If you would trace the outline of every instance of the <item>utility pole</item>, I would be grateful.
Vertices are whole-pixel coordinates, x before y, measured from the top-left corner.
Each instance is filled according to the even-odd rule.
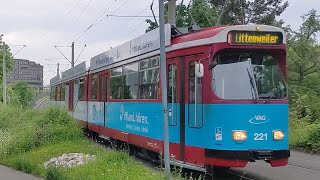
[[[73,41],[71,46],[70,46],[54,46],[59,52],[63,57],[71,63],[71,67],[74,67],[75,62],[74,59],[74,43]],[[59,47],[62,48],[66,48],[64,47],[70,48],[71,47],[71,62],[59,49]]]
[[[176,0],[169,0],[168,7],[168,21],[171,25],[176,26]]]
[[[244,26],[245,22],[245,5],[246,1],[244,0],[242,0],[241,4],[242,2],[242,23]]]
[[[163,126],[164,131],[163,133],[164,149],[164,153],[165,171],[167,179],[170,179],[170,169],[169,148],[169,141],[168,120],[168,113],[167,92],[167,80],[166,65],[165,44],[165,32],[164,25],[165,27],[164,18],[164,0],[159,0],[159,21],[160,29],[159,27],[160,39],[160,59],[161,77],[162,97],[163,111],[163,115],[164,119],[163,123],[164,127]]]
[[[74,59],[74,42],[72,42],[72,47],[71,45],[72,50],[72,54],[71,63],[71,67],[74,67],[75,62]]]
[[[3,42],[3,104],[6,105],[6,65],[5,50],[6,50],[5,46],[5,42]]]
[[[59,63],[57,63],[57,76],[59,76]]]

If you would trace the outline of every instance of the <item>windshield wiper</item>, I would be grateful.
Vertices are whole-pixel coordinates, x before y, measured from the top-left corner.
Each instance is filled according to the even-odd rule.
[[[253,99],[257,100],[257,96],[256,93],[253,79],[248,69],[248,67],[246,67],[246,68],[250,81],[251,89],[250,87]]]

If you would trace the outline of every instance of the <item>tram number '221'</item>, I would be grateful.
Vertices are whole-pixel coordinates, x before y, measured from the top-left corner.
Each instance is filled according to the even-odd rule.
[[[267,133],[254,133],[254,140],[261,141],[267,140]]]

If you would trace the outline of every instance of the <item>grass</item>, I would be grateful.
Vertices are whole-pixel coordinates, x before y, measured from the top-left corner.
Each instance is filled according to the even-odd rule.
[[[31,109],[27,110],[11,107],[4,107],[0,105],[0,137],[1,141],[0,152],[0,164],[6,165],[33,175],[51,180],[68,179],[122,179],[163,179],[163,174],[152,171],[132,158],[125,152],[111,150],[100,146],[84,138],[82,134],[80,124],[75,121],[64,111],[58,108],[52,108],[37,112]],[[89,154],[96,156],[95,160],[89,162],[83,165],[71,168],[58,168],[52,167],[45,169],[43,163],[54,157],[60,156],[65,153],[72,153],[70,152]]]

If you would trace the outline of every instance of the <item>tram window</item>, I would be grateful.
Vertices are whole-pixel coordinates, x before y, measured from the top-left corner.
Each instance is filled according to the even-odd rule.
[[[61,93],[60,95],[61,91],[60,86],[59,84],[56,88],[57,88],[57,101],[61,101],[61,95],[60,97]]]
[[[137,99],[138,93],[139,82],[138,79],[138,63],[134,63],[129,65],[124,66],[124,99]]]
[[[51,87],[50,92],[50,100],[53,100],[51,101],[55,100],[55,88],[53,87]]]
[[[110,83],[110,98],[113,99],[121,99],[122,97],[122,67],[118,67],[111,70]]]
[[[203,107],[201,103],[202,103],[202,83],[201,78],[197,78],[197,82],[196,95],[195,92],[195,64],[198,62],[196,61],[192,61],[189,65],[189,117],[188,122],[189,120],[189,126],[195,128],[201,128],[203,123]],[[195,96],[197,96],[197,97],[195,100]]]
[[[168,87],[167,85],[168,89],[167,91],[168,93],[168,103],[176,103],[177,101],[176,92],[177,76],[176,77],[177,73],[177,68],[175,64],[172,64],[168,66]]]
[[[84,98],[85,93],[84,90],[85,92],[84,85],[84,78],[80,78],[78,81],[79,84],[78,97],[79,100],[84,100],[85,96]]]
[[[95,74],[91,76],[91,98],[92,100],[96,100],[97,99],[98,87],[98,74]]]
[[[140,68],[139,75],[139,80],[140,78],[139,87],[139,98],[142,99],[156,99],[158,98],[159,72],[159,57],[155,57],[150,59],[141,61],[139,64],[139,70]]]
[[[189,103],[195,103],[195,67],[196,61],[194,61],[189,64]],[[202,103],[201,92],[202,94],[201,88],[202,90],[202,85],[201,78],[198,78],[197,81],[198,86],[197,87],[197,103]]]
[[[61,97],[61,101],[65,101],[65,97],[66,85],[65,83],[62,84]]]

